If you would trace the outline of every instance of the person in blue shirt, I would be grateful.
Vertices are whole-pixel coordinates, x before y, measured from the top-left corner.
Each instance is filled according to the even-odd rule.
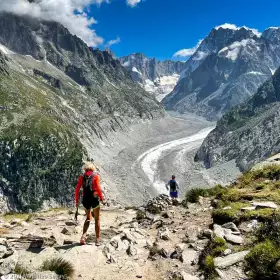
[[[171,181],[170,179],[166,185],[167,190],[171,191],[170,192],[170,197],[173,199],[177,199],[178,197],[179,184],[178,183],[176,180],[176,179],[175,175],[172,175]]]

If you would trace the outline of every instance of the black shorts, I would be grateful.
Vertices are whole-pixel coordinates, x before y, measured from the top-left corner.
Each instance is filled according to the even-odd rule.
[[[83,205],[85,209],[89,210],[90,208],[94,209],[99,207],[100,206],[100,202],[98,197],[94,196],[90,197],[83,197],[82,202]]]

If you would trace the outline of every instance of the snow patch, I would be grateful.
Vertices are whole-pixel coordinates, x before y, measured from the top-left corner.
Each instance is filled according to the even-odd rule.
[[[3,54],[7,55],[14,54],[14,52],[13,52],[6,47],[4,45],[0,44],[0,50]]]
[[[261,37],[262,33],[261,33],[256,29],[245,27],[247,26],[238,27],[234,24],[226,23],[219,26],[216,26],[215,28],[216,30],[221,29],[222,29],[239,30],[243,28],[249,30],[253,32],[256,36]]]
[[[252,75],[266,75],[260,72],[255,71],[251,71],[245,74]]]
[[[132,71],[137,73],[142,76],[142,74],[135,66],[134,68],[133,66]]]
[[[239,54],[242,47],[246,47],[246,46],[250,40],[248,39],[246,39],[239,42],[235,42],[231,44],[231,45],[220,50],[218,54],[225,55],[225,57],[234,61],[237,59]]]
[[[196,61],[204,60],[209,54],[208,52],[198,51],[197,51],[195,55],[192,59]]]
[[[129,67],[130,66],[130,62],[128,61],[125,62],[121,65],[124,67]]]
[[[171,92],[172,92],[176,85],[179,79],[180,75],[176,74],[175,74],[168,76],[164,76],[156,79],[155,82],[152,81],[148,79],[145,80],[144,84],[144,88],[146,91],[155,95],[158,101],[160,101]]]

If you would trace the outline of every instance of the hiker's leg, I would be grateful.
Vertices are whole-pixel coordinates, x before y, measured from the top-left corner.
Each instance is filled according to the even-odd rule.
[[[85,238],[90,224],[90,222],[92,218],[91,213],[91,209],[87,209],[85,210],[86,214],[86,218],[83,228],[83,236],[81,237]]]
[[[95,226],[96,238],[97,240],[100,239],[100,207],[98,206],[97,208],[93,209],[94,216],[95,222]]]

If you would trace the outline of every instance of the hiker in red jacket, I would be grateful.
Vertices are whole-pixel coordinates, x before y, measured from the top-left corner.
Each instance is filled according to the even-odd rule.
[[[80,176],[76,187],[75,194],[76,207],[78,208],[79,204],[79,193],[81,188],[83,188],[82,203],[85,209],[86,215],[86,220],[83,227],[83,233],[80,241],[81,245],[85,245],[86,239],[86,234],[92,219],[92,214],[93,214],[95,221],[96,242],[96,246],[100,246],[100,201],[104,202],[104,200],[100,184],[100,179],[99,175],[95,172],[96,168],[93,164],[89,162],[85,164],[84,169],[85,170],[84,175]]]

